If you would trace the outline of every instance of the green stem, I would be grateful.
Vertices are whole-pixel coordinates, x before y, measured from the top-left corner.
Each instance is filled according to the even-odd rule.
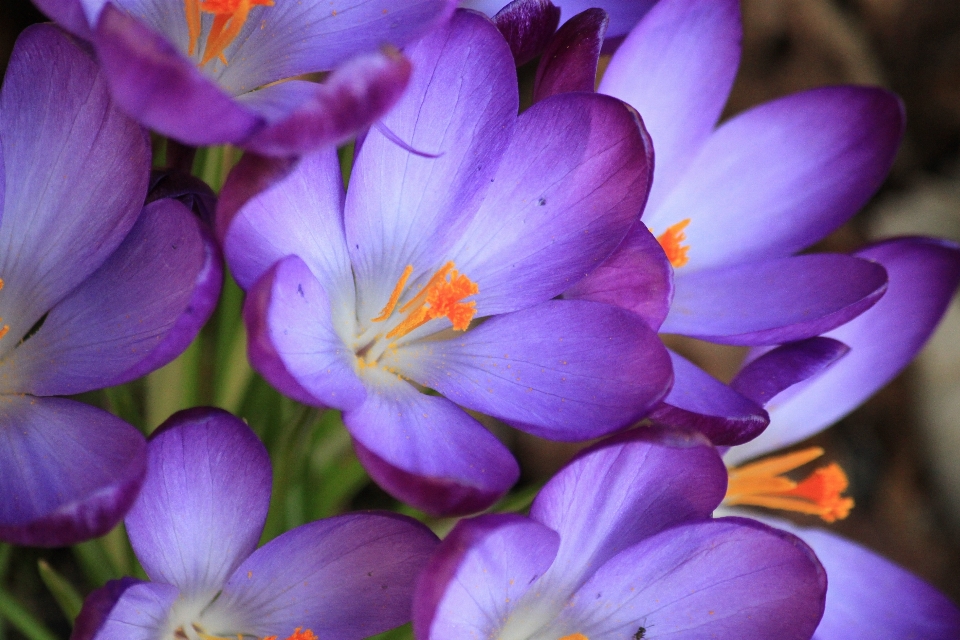
[[[44,625],[8,594],[5,590],[0,590],[0,615],[9,622],[30,640],[58,640],[56,636]]]

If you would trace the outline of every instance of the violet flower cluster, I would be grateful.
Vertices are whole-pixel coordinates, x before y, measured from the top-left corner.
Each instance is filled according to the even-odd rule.
[[[960,246],[935,238],[896,238],[844,255],[806,251],[854,215],[879,188],[898,150],[906,116],[898,97],[881,88],[838,86],[787,96],[719,122],[738,68],[742,28],[737,0],[513,0],[264,0],[34,0],[55,23],[31,27],[17,40],[0,94],[0,527],[0,541],[59,547],[102,536],[122,521],[145,578],[112,580],[89,594],[73,628],[74,640],[359,640],[411,621],[416,640],[642,640],[652,638],[954,638],[960,636],[960,611],[946,596],[892,563],[835,534],[766,514],[788,511],[835,522],[854,508],[843,469],[830,463],[800,480],[794,472],[825,453],[816,447],[779,454],[850,412],[905,367],[929,338],[960,283]],[[270,510],[272,480],[290,473],[260,426],[206,406],[176,413],[149,435],[77,394],[129,384],[184,353],[218,305],[218,327],[239,313],[221,293],[222,257],[245,296],[237,341],[246,341],[249,364],[277,392],[305,406],[338,412],[360,463],[373,482],[445,536],[412,517],[385,511],[350,512],[293,526],[258,548]],[[488,512],[515,486],[522,471],[504,436],[512,428],[549,441],[593,442],[545,484],[525,514]],[[170,167],[162,180],[152,173],[149,128],[189,160],[196,146],[230,144],[246,150],[213,199],[206,186]],[[725,385],[664,345],[660,333],[750,348],[738,375]],[[537,64],[531,86],[518,85],[518,66]]]

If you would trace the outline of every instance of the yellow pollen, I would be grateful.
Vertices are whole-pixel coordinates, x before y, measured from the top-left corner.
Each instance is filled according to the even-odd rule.
[[[450,320],[455,330],[462,331],[467,329],[476,312],[476,305],[475,301],[463,302],[464,298],[474,295],[479,291],[478,285],[456,270],[454,262],[448,262],[436,272],[419,292],[399,309],[399,313],[408,315],[395,327],[386,334],[387,340],[405,335],[431,320],[445,317]],[[413,265],[407,265],[387,303],[373,322],[381,322],[387,320],[393,314],[404,289],[413,271]]]
[[[309,629],[302,631],[301,626],[295,629],[293,634],[283,640],[318,640],[316,635]],[[264,640],[277,640],[277,636],[270,636],[263,639]]]
[[[822,456],[824,452],[819,446],[778,456],[774,456],[749,464],[729,470],[729,481],[724,503],[728,505],[750,505],[815,515],[828,522],[846,518],[854,505],[854,499],[840,495],[849,487],[848,478],[840,466],[834,463],[816,469],[808,476],[799,482],[791,480],[783,475]]]
[[[559,640],[590,640],[586,636],[580,633],[576,633],[559,638]]]
[[[199,65],[201,68],[216,57],[226,64],[225,51],[240,33],[253,6],[274,6],[274,0],[184,0],[185,15],[188,29],[189,41],[188,55],[192,56],[197,52],[201,31],[201,13],[213,14],[214,18],[206,40],[203,56]]]
[[[689,261],[688,252],[690,247],[681,245],[686,239],[684,230],[690,223],[689,217],[669,227],[666,231],[656,238],[664,250],[669,260],[674,268],[678,268],[686,265]]]

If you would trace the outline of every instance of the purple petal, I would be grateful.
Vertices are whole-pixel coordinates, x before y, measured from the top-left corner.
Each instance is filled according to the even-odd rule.
[[[551,97],[532,106],[519,117],[517,129],[481,208],[450,255],[459,270],[480,286],[476,298],[479,316],[515,311],[551,299],[570,287],[610,256],[636,221],[644,203],[652,171],[652,148],[637,114],[617,100],[595,94],[569,93]]]
[[[345,313],[352,314],[355,295],[344,233],[342,216],[344,195],[343,179],[335,148],[331,147],[304,157],[292,169],[285,163],[246,154],[230,175],[223,189],[217,213],[218,228],[232,274],[242,288],[248,289],[276,262],[289,255],[297,255],[307,264],[331,297],[350,307]],[[250,197],[248,190],[258,190]]]
[[[692,221],[685,230],[689,249],[687,270],[786,256],[818,241],[856,212],[878,188],[891,166],[901,138],[904,117],[901,103],[895,95],[878,88],[843,86],[810,90],[767,103],[727,121],[712,135],[680,181],[658,209],[649,209],[643,220],[656,234],[685,219]],[[657,146],[660,167],[661,146]]]
[[[786,344],[773,349],[747,364],[740,370],[730,384],[732,388],[760,405],[764,405],[772,398],[789,387],[821,373],[849,353],[850,348],[841,342],[828,338],[817,337]]]
[[[740,56],[742,32],[738,0],[660,0],[631,32],[611,60],[598,90],[625,101],[641,112],[656,149],[656,166],[646,222],[653,225],[649,214],[655,212],[678,183],[693,159],[712,133],[726,102],[736,74]],[[657,217],[655,230],[659,233],[665,229]],[[608,35],[617,35],[615,18]]]
[[[439,541],[426,526],[404,516],[387,513],[364,513],[343,515],[303,525],[278,537],[257,551],[236,570],[211,608],[211,615],[216,616],[218,610],[232,616],[237,627],[257,636],[290,636],[297,627],[311,629],[324,640],[359,640],[409,621],[415,580]]]
[[[140,583],[126,585],[95,636],[96,640],[157,640],[166,629],[169,613],[180,595],[176,587],[161,583]],[[70,640],[82,640],[74,635]]]
[[[344,413],[343,420],[354,439],[358,457],[373,479],[392,495],[426,512],[437,515],[463,515],[485,509],[498,499],[516,482],[519,472],[516,462],[505,446],[471,417],[444,398],[426,395],[391,374],[385,374],[379,384],[370,388],[366,401],[360,408]]]
[[[572,599],[551,629],[555,638],[575,631],[595,640],[630,638],[643,626],[651,635],[690,640],[706,638],[804,640],[810,638],[823,612],[827,578],[812,551],[798,538],[745,518],[725,518],[711,521],[681,525],[643,541],[604,564]]]
[[[556,532],[526,518],[513,514],[481,516],[459,522],[446,537],[422,572],[416,587],[413,606],[413,623],[415,636],[424,640],[445,640],[453,638],[496,638],[503,620],[507,619],[518,601],[553,562],[560,540]]]
[[[840,254],[814,254],[782,258],[684,274],[682,269],[675,280],[675,295],[668,315],[660,331],[667,333],[676,333],[722,344],[749,345],[776,344],[809,338],[830,330],[854,318],[873,305],[886,291],[886,273],[882,266],[870,261]]]
[[[330,301],[324,289],[306,264],[297,256],[288,256],[273,266],[252,288],[245,302],[244,315],[249,337],[248,354],[252,366],[280,391],[296,399],[315,405],[321,404],[347,410],[360,406],[366,396],[366,391],[355,370],[356,356],[346,346],[334,327]]]
[[[0,274],[4,283],[0,296],[4,324],[11,328],[2,346],[8,351],[51,307],[98,268],[118,246],[135,222],[146,194],[150,158],[148,141],[143,130],[112,106],[104,79],[91,55],[67,35],[49,24],[29,27],[17,41],[0,95],[0,136],[4,150],[5,188],[2,224],[0,228]]]
[[[35,0],[34,4],[46,15],[64,29],[84,39],[91,39],[91,25],[107,0]]]
[[[15,391],[39,395],[68,395],[119,384],[136,378],[170,361],[188,346],[215,307],[222,277],[218,253],[211,239],[205,239],[198,219],[178,201],[164,200],[148,205],[124,242],[102,267],[50,311],[41,328],[9,356],[16,371]]]
[[[346,233],[360,297],[358,318],[372,318],[380,312],[407,264],[415,268],[409,287],[414,288],[419,278],[432,276],[452,243],[459,237],[490,183],[513,129],[518,107],[515,67],[506,43],[488,19],[469,12],[458,12],[448,26],[435,32],[406,52],[415,68],[407,92],[382,123],[411,147],[440,157],[420,157],[396,145],[376,129],[369,131],[357,156],[346,201]]]
[[[463,335],[448,339],[416,342],[384,355],[384,363],[423,385],[435,389],[457,404],[498,418],[525,431],[554,440],[586,440],[620,430],[644,416],[668,391],[672,378],[668,354],[657,336],[638,316],[609,305],[582,301],[552,301],[518,312],[494,317]]]
[[[638,223],[633,227],[624,240],[611,256],[589,274],[564,293],[565,298],[581,299],[608,303],[631,311],[641,316],[654,331],[658,330],[667,316],[673,296],[673,269],[661,246],[644,224]]]
[[[232,415],[217,409],[199,408],[179,412],[166,421],[152,437],[148,445],[149,465],[142,492],[125,520],[131,543],[141,564],[152,580],[175,585],[186,597],[218,590],[241,562],[255,549],[265,521],[270,498],[271,482],[270,460],[266,450],[249,427]]]
[[[534,86],[534,103],[556,94],[576,91],[593,92],[595,88],[598,64],[604,37],[609,21],[608,14],[601,9],[588,9],[565,23],[552,38],[542,56],[537,69]]]
[[[518,67],[532,60],[543,53],[557,28],[560,18],[560,9],[549,0],[513,0],[494,16],[495,24],[508,43]]]
[[[203,75],[193,62],[179,52],[163,37],[128,14],[108,3],[102,11],[94,35],[94,44],[114,99],[120,107],[138,121],[159,132],[195,146],[242,142],[265,125],[262,118],[227,94],[212,80]]]
[[[611,15],[611,25],[609,36],[614,37],[625,35],[645,14],[655,4],[656,0],[555,0],[554,4],[562,9],[561,19],[565,21],[593,7],[599,7],[604,9]],[[491,16],[495,15],[503,7],[508,4],[508,0],[461,0],[461,6],[481,11]]]
[[[395,52],[369,54],[352,60],[337,69],[321,84],[298,82],[293,85],[289,82],[258,90],[241,102],[269,120],[267,126],[242,143],[244,147],[265,155],[286,156],[301,154],[326,146],[342,143],[362,129],[384,116],[401,96],[411,75],[411,65],[403,56]],[[285,111],[278,121],[271,121],[281,100]],[[267,112],[262,112],[262,101],[272,101]]]
[[[7,395],[3,397],[0,414],[3,436],[0,444],[3,472],[0,476],[0,494],[7,497],[0,502],[0,540],[31,546],[66,546],[105,534],[117,524],[133,503],[143,481],[146,464],[145,440],[138,431],[115,416],[94,407],[65,399]]]
[[[638,429],[602,442],[578,456],[547,483],[532,505],[531,518],[559,532],[561,540],[556,562],[541,583],[542,591],[561,599],[568,597],[599,567],[626,548],[677,524],[707,518],[721,501],[726,490],[727,472],[715,450],[702,436],[650,427]]]
[[[103,586],[93,591],[84,599],[82,607],[74,623],[73,630],[70,636],[70,640],[92,640],[96,635],[123,594],[126,590],[144,582],[128,577],[117,580],[110,580]]]
[[[732,464],[781,448],[802,440],[830,425],[854,409],[899,373],[915,356],[936,327],[960,281],[960,247],[947,241],[927,238],[900,238],[879,243],[856,253],[860,257],[876,261],[886,268],[889,279],[888,291],[876,305],[859,317],[826,335],[847,345],[852,349],[848,355],[820,375],[790,388],[767,403],[772,423],[760,437],[731,451],[726,459]]]
[[[746,442],[756,437],[769,423],[769,416],[762,406],[715,379],[692,363],[670,351],[674,374],[674,385],[662,404],[651,412],[650,418],[662,424],[696,430],[704,434],[716,445],[732,445]]]

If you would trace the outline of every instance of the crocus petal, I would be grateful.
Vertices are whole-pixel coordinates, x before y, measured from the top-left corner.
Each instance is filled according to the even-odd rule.
[[[560,18],[560,9],[549,0],[515,0],[498,12],[494,17],[494,21],[501,33],[507,41],[518,67],[532,60],[543,53],[557,28]]]
[[[140,583],[126,586],[94,637],[97,640],[157,640],[166,629],[169,611],[179,597],[178,589],[168,584],[158,583]],[[72,640],[81,640],[75,636],[71,636]]]
[[[177,586],[186,597],[217,592],[239,564],[255,549],[265,521],[270,498],[271,476],[269,455],[252,430],[232,415],[218,409],[202,408],[183,411],[174,415],[155,432],[148,445],[148,472],[139,497],[125,520],[131,543],[141,564],[151,579]]]
[[[914,638],[930,640],[949,640],[960,636],[960,610],[944,595],[923,580],[867,549],[824,530],[798,527],[787,522],[765,518],[768,523],[797,535],[813,549],[827,573],[829,581],[824,615],[813,637],[817,640],[868,640]]]
[[[685,274],[681,270],[676,277],[674,298],[661,332],[686,335],[721,344],[748,345],[776,344],[810,338],[835,328],[854,318],[874,304],[886,291],[886,273],[882,266],[870,261],[839,254],[814,254],[789,257]]]
[[[33,3],[49,18],[68,31],[85,39],[89,39],[91,35],[90,25],[95,23],[96,18],[107,0],[37,0]]]
[[[409,287],[415,288],[419,277],[429,278],[440,265],[444,253],[463,231],[464,224],[475,211],[490,182],[514,125],[518,108],[516,74],[509,48],[490,20],[470,12],[458,12],[451,21],[406,52],[415,68],[407,91],[382,124],[413,148],[439,157],[422,157],[401,148],[376,129],[369,131],[357,156],[346,200],[345,220],[348,243],[359,293],[358,318],[374,318],[386,302],[407,264],[415,268]]]
[[[493,317],[465,334],[448,340],[416,342],[384,356],[384,363],[423,385],[435,389],[457,404],[501,419],[525,431],[554,440],[585,440],[620,430],[639,419],[666,394],[672,378],[668,354],[657,336],[639,317],[611,305],[581,301],[550,301],[523,311]]]
[[[673,269],[663,249],[646,226],[638,223],[634,226],[614,253],[598,267],[563,294],[565,298],[590,300],[616,305],[640,315],[654,331],[658,331],[668,313],[673,296]]]
[[[108,3],[101,13],[94,35],[94,44],[115,101],[128,114],[149,127],[185,143],[197,146],[241,142],[264,125],[263,118],[231,97],[212,80],[203,75],[192,62],[173,47],[165,38],[130,15]]]
[[[591,92],[595,90],[598,64],[605,33],[609,22],[609,15],[601,9],[588,9],[565,23],[553,37],[543,54],[537,69],[534,87],[534,102],[539,101],[553,95],[566,92],[579,91]]]
[[[682,525],[640,542],[603,565],[574,597],[551,627],[552,638],[578,632],[593,640],[619,640],[632,637],[641,626],[653,634],[684,640],[711,638],[774,638],[786,640],[806,640],[811,636],[823,612],[827,578],[812,551],[800,540],[792,535],[744,518],[724,518],[716,520]]]
[[[498,632],[520,599],[554,561],[560,540],[556,532],[529,519],[513,514],[481,516],[459,522],[445,538],[422,572],[415,591],[413,609],[413,623],[415,636],[424,640],[444,640],[452,638],[498,638]]]
[[[631,229],[644,205],[653,167],[653,149],[637,114],[621,102],[603,95],[568,92],[540,101],[520,115],[517,129],[482,206],[450,254],[458,269],[480,286],[476,298],[478,316],[510,312],[548,300],[563,292],[609,257]]]
[[[623,36],[639,21],[657,0],[553,0],[553,4],[561,8],[561,19],[566,21],[585,11],[598,6],[606,10],[611,15],[611,26],[609,36],[614,37]],[[508,0],[461,0],[461,6],[468,7],[485,13],[492,16],[508,4]]]
[[[815,337],[777,347],[745,365],[737,374],[731,382],[730,387],[760,405],[764,405],[772,398],[787,388],[821,373],[849,353],[850,348],[841,342],[826,337]]]
[[[876,261],[886,268],[889,279],[888,291],[875,306],[857,318],[826,335],[849,346],[850,353],[820,375],[790,388],[772,399],[766,406],[771,416],[771,425],[759,438],[728,452],[727,461],[734,465],[752,457],[799,442],[833,423],[851,411],[893,378],[912,360],[936,327],[960,281],[960,247],[947,241],[924,238],[902,238],[876,244],[857,253],[860,257]]]
[[[404,91],[411,74],[411,66],[407,59],[398,53],[390,51],[383,53],[372,53],[355,58],[337,69],[321,84],[297,81],[289,87],[293,81],[265,88],[248,95],[242,103],[258,112],[267,104],[269,110],[261,113],[268,121],[277,116],[275,110],[282,109],[282,115],[242,143],[244,147],[265,155],[285,156],[301,154],[329,145],[341,143],[382,117],[394,104]]]
[[[66,546],[105,534],[117,524],[134,502],[144,477],[146,462],[146,446],[142,435],[134,428],[113,415],[88,405],[60,398],[38,398],[27,396],[4,396],[0,408],[0,454],[4,471],[0,476],[0,494],[6,497],[0,502],[0,540],[31,546]]]
[[[810,90],[767,103],[727,121],[711,136],[664,203],[644,216],[644,222],[658,233],[683,220],[691,220],[685,231],[689,248],[687,270],[786,256],[818,241],[854,214],[878,188],[891,166],[901,138],[905,114],[896,95],[877,88],[842,86]]]
[[[381,380],[370,389],[365,403],[358,409],[344,413],[343,421],[354,438],[358,456],[373,479],[392,495],[426,512],[439,515],[461,515],[482,510],[502,496],[515,483],[520,470],[506,447],[469,415],[442,397],[425,395],[392,374],[384,373]]]
[[[118,580],[110,580],[103,586],[93,591],[84,599],[82,607],[74,622],[74,627],[69,640],[92,640],[96,635],[125,591],[131,587],[145,582],[130,577],[126,577]]]
[[[726,102],[735,77],[740,58],[742,30],[738,0],[660,0],[630,33],[611,60],[598,91],[626,101],[641,113],[656,147],[656,165],[648,212],[654,213],[680,179],[694,157],[712,133]],[[610,35],[615,35],[616,26],[611,24]],[[661,232],[666,228],[659,224],[655,231]]]
[[[354,369],[355,356],[346,346],[334,328],[330,301],[324,289],[303,260],[294,255],[283,259],[266,272],[250,291],[245,303],[244,315],[249,337],[249,355],[252,366],[283,393],[314,405],[321,404],[347,410],[360,406],[366,396],[366,392]]]
[[[717,380],[695,365],[676,353],[669,351],[674,371],[674,385],[662,404],[651,412],[650,418],[666,425],[696,430],[704,434],[716,445],[734,445],[749,441],[758,435],[769,423],[769,416],[762,406]]]
[[[359,640],[409,621],[415,579],[437,545],[438,539],[427,527],[405,516],[387,513],[364,513],[343,515],[309,523],[284,534],[259,549],[237,569],[209,611],[214,618],[219,610],[231,616],[238,628],[261,637],[276,635],[282,637],[290,636],[296,627],[311,629],[321,637],[331,640]]]
[[[9,356],[2,366],[10,372],[10,392],[24,392],[36,395],[68,395],[119,384],[164,364],[184,350],[212,311],[219,293],[221,272],[215,247],[205,242],[198,219],[179,202],[165,199],[148,205],[123,243],[102,267],[50,311],[40,329]]]
[[[541,581],[541,594],[553,593],[564,602],[593,572],[624,549],[677,524],[707,518],[723,498],[726,488],[727,472],[714,448],[700,435],[652,427],[638,429],[602,442],[578,456],[547,483],[532,505],[531,518],[559,532],[561,543],[554,566]]]
[[[140,128],[112,106],[104,79],[91,55],[67,35],[49,24],[29,27],[17,41],[0,95],[0,138],[3,144],[5,187],[2,225],[0,229],[0,276],[4,283],[0,296],[4,324],[10,328],[2,350],[9,350],[53,305],[97,269],[118,246],[137,219],[146,193],[150,158],[147,138]]]

